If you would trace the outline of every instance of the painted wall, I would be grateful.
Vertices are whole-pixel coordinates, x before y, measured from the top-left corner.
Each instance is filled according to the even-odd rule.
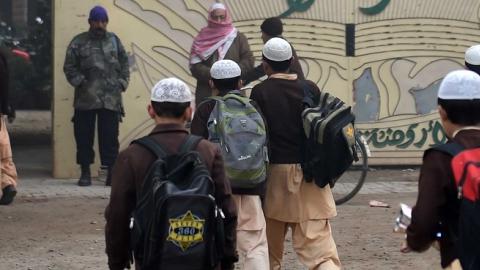
[[[297,1],[277,0],[262,1],[253,0],[226,0],[238,29],[247,35],[252,51],[259,62],[262,45],[259,26],[265,17],[284,16],[285,30],[284,35],[295,47],[308,78],[317,83],[319,87],[336,95],[352,105],[357,116],[357,127],[366,136],[373,153],[372,163],[393,164],[418,164],[423,150],[434,144],[446,141],[436,114],[436,95],[441,78],[449,71],[462,68],[464,50],[479,41],[480,2],[473,0],[308,0]],[[73,90],[66,81],[62,69],[66,48],[73,36],[87,29],[87,17],[89,9],[99,2],[109,10],[110,21],[109,30],[117,33],[130,55],[131,69],[131,84],[124,97],[127,116],[121,125],[121,146],[125,147],[131,140],[148,132],[153,126],[145,111],[150,89],[159,79],[171,76],[179,77],[193,87],[195,82],[188,71],[188,55],[193,38],[206,23],[207,10],[212,0],[129,0],[91,1],[55,0],[55,29],[54,158],[54,176],[59,177],[74,177],[78,171],[75,161],[73,130],[70,120],[73,114]]]

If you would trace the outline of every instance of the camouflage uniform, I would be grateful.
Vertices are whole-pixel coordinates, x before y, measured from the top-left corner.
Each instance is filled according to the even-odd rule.
[[[67,50],[64,66],[65,75],[70,84],[75,87],[74,103],[75,113],[72,121],[74,125],[74,133],[77,146],[77,164],[88,166],[93,163],[95,154],[93,147],[96,120],[98,117],[98,136],[101,164],[107,167],[112,166],[118,154],[119,143],[118,138],[119,121],[123,115],[122,94],[127,88],[129,80],[129,74],[128,57],[121,42],[115,34],[108,32],[102,37],[96,36],[89,31],[77,35],[71,42]]]
[[[69,45],[66,56],[64,67],[64,71],[68,81],[75,89],[74,107],[78,110],[106,109],[121,112],[123,109],[121,93],[127,89],[129,78],[129,73],[128,58],[123,46],[117,36],[113,33],[107,32],[105,37],[101,39],[93,36],[87,31],[76,36]]]

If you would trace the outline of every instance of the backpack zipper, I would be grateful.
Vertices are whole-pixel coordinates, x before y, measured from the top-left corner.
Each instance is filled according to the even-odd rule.
[[[225,216],[221,208],[219,208],[215,201],[215,198],[210,194],[208,195],[210,199],[214,202],[215,208],[215,218],[219,217],[218,216],[219,213],[223,220],[224,218],[225,220]]]
[[[134,225],[134,217],[132,217],[130,218],[130,222],[129,226],[130,230],[133,229]]]

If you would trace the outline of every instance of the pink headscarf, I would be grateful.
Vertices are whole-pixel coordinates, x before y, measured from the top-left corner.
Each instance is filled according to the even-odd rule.
[[[236,32],[236,28],[232,24],[232,20],[231,16],[229,12],[224,5],[219,3],[215,3],[210,7],[209,11],[208,24],[206,27],[202,28],[198,35],[194,39],[190,55],[190,64],[195,64],[191,62],[200,62],[193,60],[194,58],[199,59],[203,61],[209,58],[216,50],[214,50],[211,52],[207,52],[211,48],[216,46],[219,50],[228,40],[227,37],[233,33]],[[212,18],[212,14],[215,9],[224,9],[226,12],[226,16],[225,20],[221,22],[215,21]]]

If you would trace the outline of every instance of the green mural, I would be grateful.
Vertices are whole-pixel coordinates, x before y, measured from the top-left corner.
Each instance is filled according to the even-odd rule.
[[[371,7],[361,7],[359,8],[362,13],[366,15],[375,15],[380,13],[384,11],[387,6],[389,5],[390,1],[391,0],[381,0],[379,3]]]
[[[401,127],[397,129],[393,128],[377,128],[370,130],[359,131],[373,147],[380,149],[388,147],[394,147],[398,149],[416,148],[419,149],[445,143],[447,138],[441,125],[438,121],[428,121],[428,127],[421,127],[418,123],[409,125],[407,129]],[[428,140],[429,135],[433,143],[429,145],[425,145]],[[416,136],[420,134],[420,138]]]
[[[289,8],[289,9],[279,16],[282,17],[287,17],[292,14],[296,12],[304,12],[308,10],[312,6],[315,1],[316,0],[287,0],[287,1]]]
[[[283,18],[287,17],[296,12],[305,12],[310,9],[313,4],[314,4],[315,0],[287,0],[287,2],[289,9],[280,15],[278,16]],[[391,0],[381,0],[379,3],[373,6],[369,7],[360,7],[359,9],[363,14],[368,15],[375,15],[380,13],[384,11],[385,9],[389,4]]]

